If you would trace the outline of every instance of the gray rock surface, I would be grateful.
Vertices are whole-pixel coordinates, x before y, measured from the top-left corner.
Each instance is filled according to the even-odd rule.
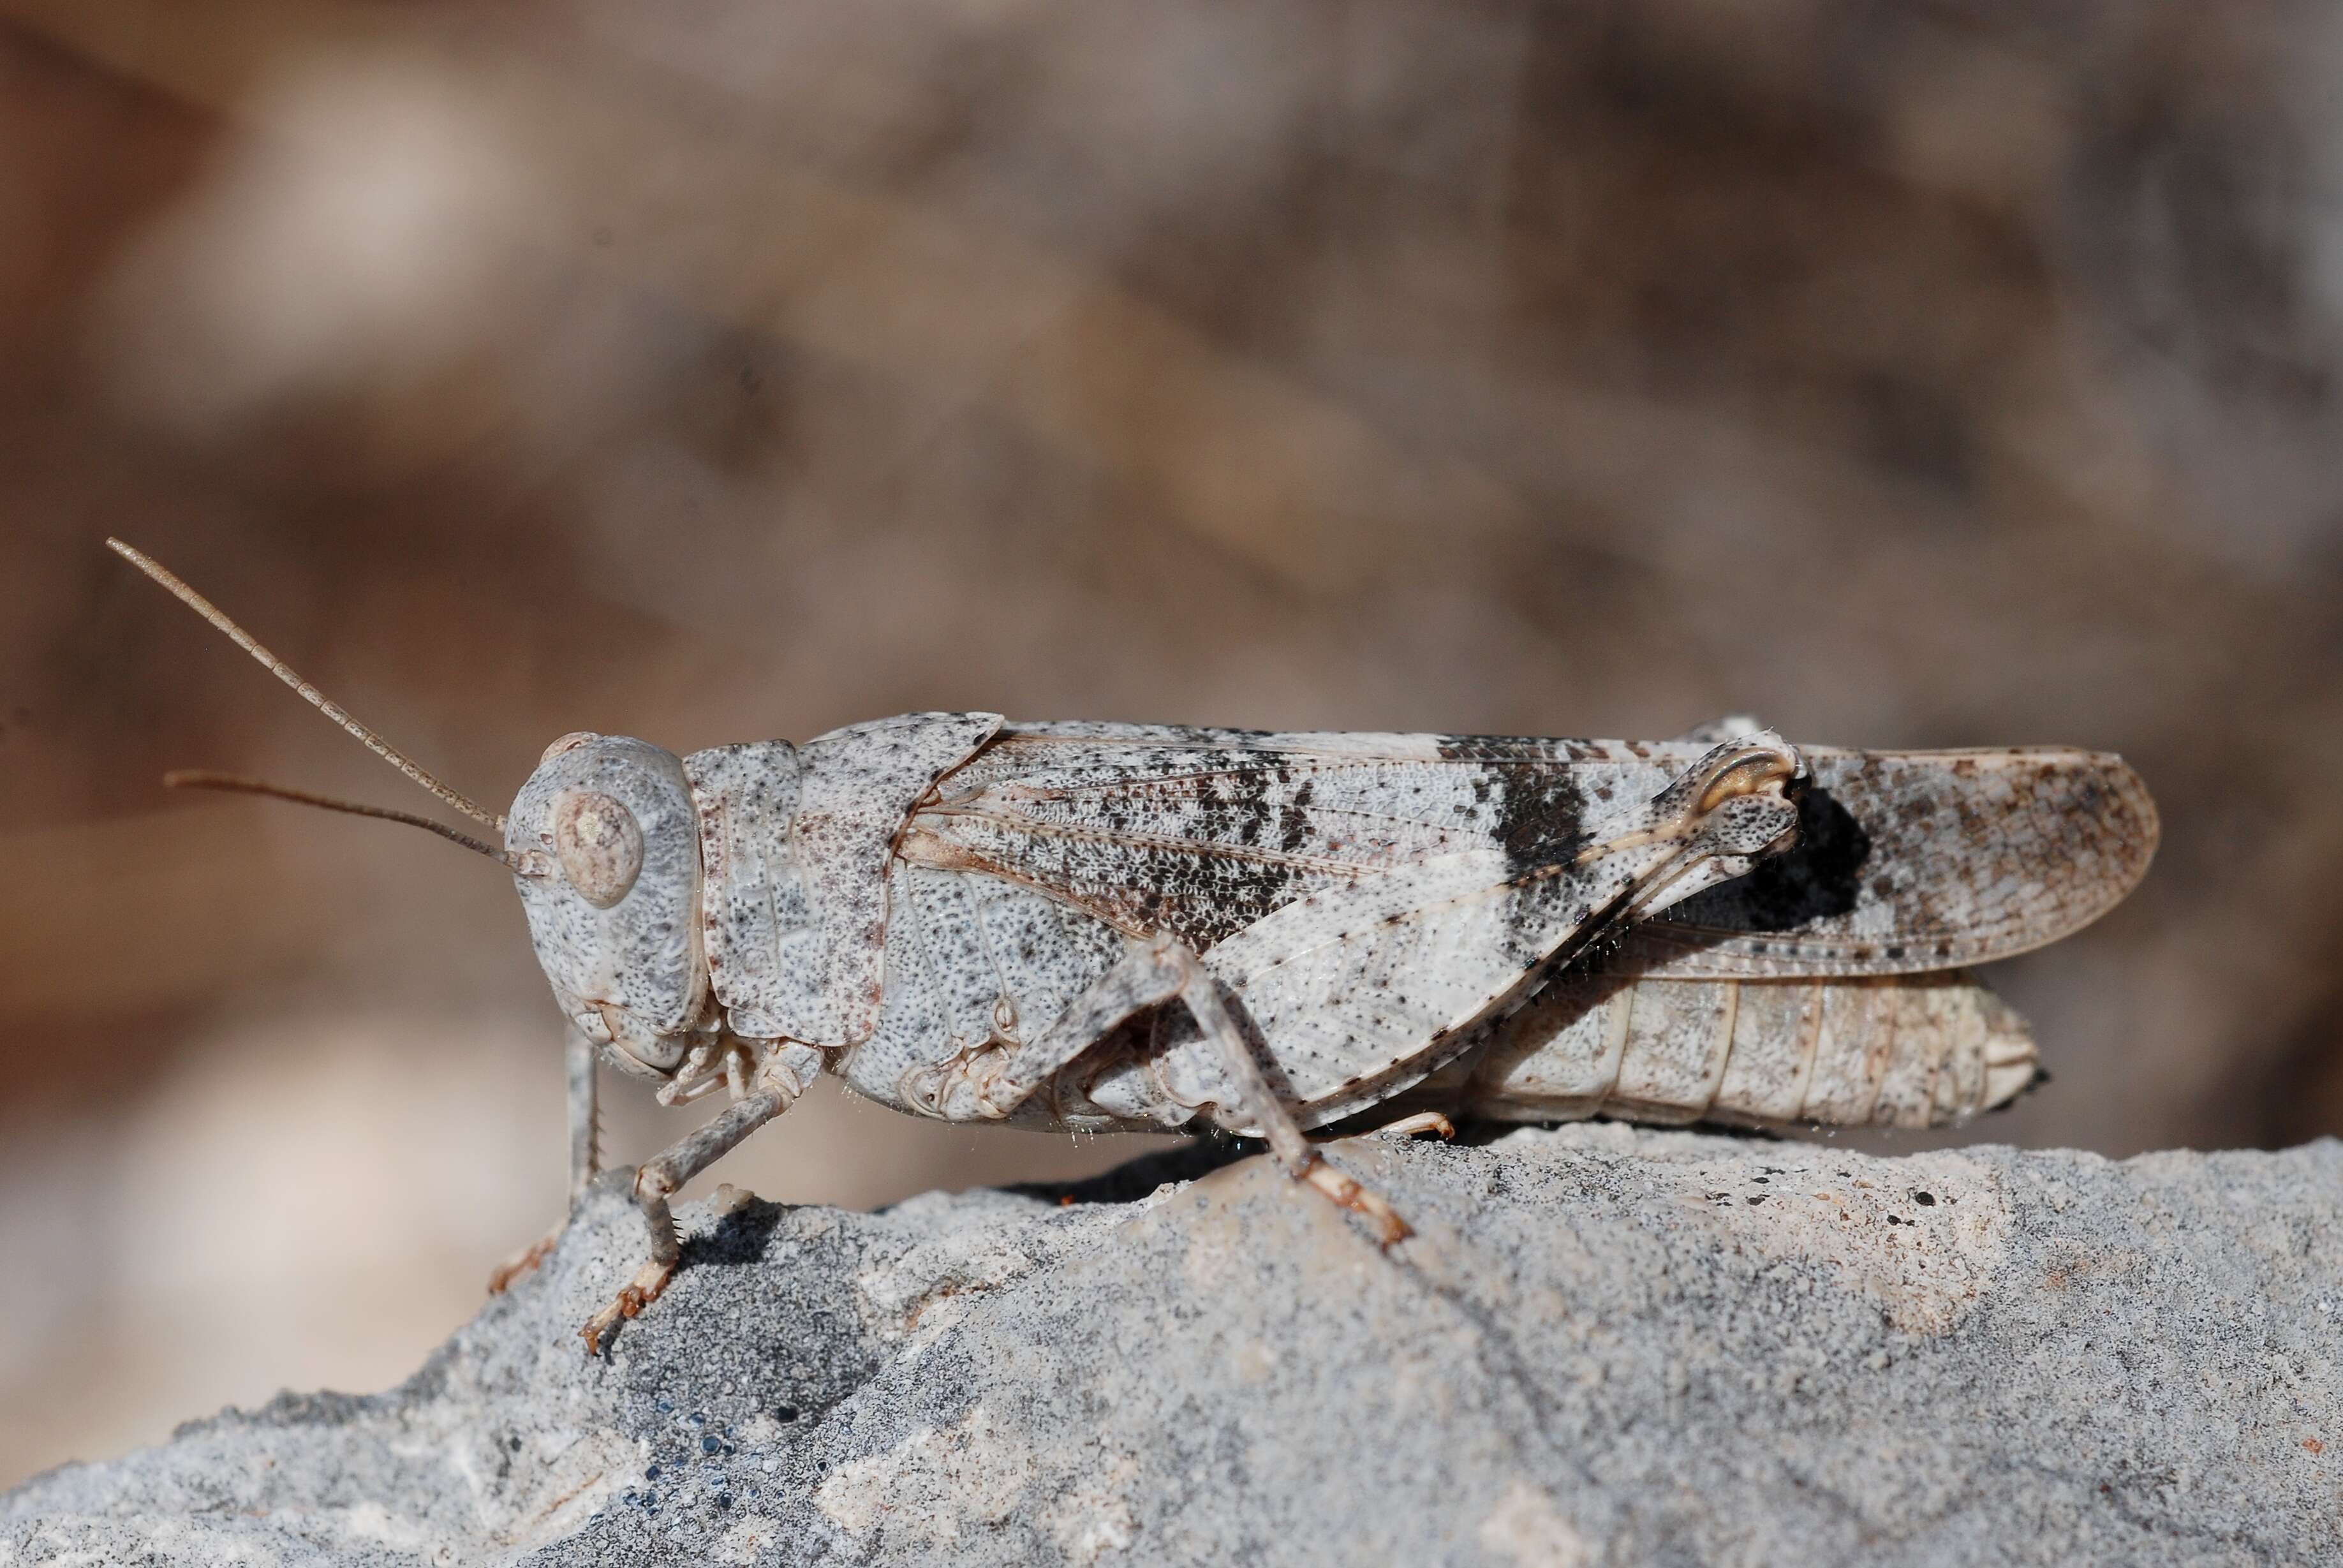
[[[876,1215],[748,1202],[687,1211],[689,1266],[664,1299],[589,1363],[574,1331],[639,1259],[639,1228],[611,1191],[598,1191],[548,1267],[466,1325],[405,1385],[379,1396],[299,1395],[189,1424],[160,1448],[42,1476],[0,1502],[0,1563],[634,1564],[650,1563],[2262,1563],[2343,1558],[2343,1423],[2335,1341],[2343,1303],[2343,1146],[2330,1141],[2279,1154],[2163,1154],[2126,1161],[1988,1147],[1882,1161],[1813,1146],[1591,1126],[1515,1132],[1478,1147],[1357,1140],[1337,1157],[1398,1201],[1423,1233],[1385,1256],[1346,1218],[1254,1159],[1171,1155],[1067,1192],[933,1194]]]

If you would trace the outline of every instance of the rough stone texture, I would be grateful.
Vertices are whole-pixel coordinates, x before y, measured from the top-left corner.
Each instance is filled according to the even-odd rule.
[[[543,1272],[485,1309],[404,1386],[378,1396],[298,1395],[190,1424],[161,1448],[42,1476],[0,1503],[0,1563],[2194,1563],[2334,1561],[2343,1551],[2343,1419],[2334,1340],[2343,1296],[2343,1145],[2328,1141],[2281,1154],[2161,1154],[2127,1161],[1989,1147],[1882,1161],[1811,1146],[1588,1126],[1512,1134],[1478,1147],[1359,1140],[1338,1157],[1399,1201],[1423,1234],[1385,1256],[1347,1219],[1254,1159],[1174,1154],[1065,1192],[932,1194],[876,1215],[750,1202],[689,1211],[689,1266],[665,1298],[588,1363],[574,1331],[639,1258],[638,1227],[606,1189]]]

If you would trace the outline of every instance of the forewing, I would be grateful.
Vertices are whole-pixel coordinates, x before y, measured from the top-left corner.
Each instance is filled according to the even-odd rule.
[[[1563,853],[1593,816],[1651,797],[1704,750],[1709,738],[1659,743],[1427,735],[1254,732],[1105,724],[1013,725],[944,782],[942,805],[917,817],[905,852],[1031,885],[1136,935],[1168,930],[1202,950],[1298,899],[1393,868],[1478,849],[1500,850],[1523,866]],[[1609,961],[1683,979],[1915,972],[2002,958],[2056,940],[2103,914],[2143,876],[2157,839],[2156,809],[2137,776],[2117,757],[2062,748],[1883,753],[1802,747],[1813,773],[1798,847],[1737,882],[1689,899],[1668,919],[1643,924]]]
[[[1545,742],[1537,753],[1493,759],[1483,742],[1436,736],[1254,733],[1096,725],[1014,726],[945,781],[939,801],[918,813],[900,852],[918,862],[998,876],[1051,893],[1136,936],[1168,930],[1202,951],[1302,898],[1374,874],[1453,854],[1488,849],[1519,866],[1550,862],[1573,851],[1590,815],[1654,793],[1666,776],[1639,795],[1614,788],[1618,767],[1599,746]]]
[[[1609,962],[1634,973],[1684,979],[1907,973],[1986,962],[2055,941],[2103,915],[2143,878],[2158,839],[2158,819],[2144,783],[2119,757],[2066,749],[2036,748],[1986,751],[1873,752],[1806,749],[1813,779],[1801,809],[1801,843],[1737,880],[1689,898],[1665,917],[1638,926]]]

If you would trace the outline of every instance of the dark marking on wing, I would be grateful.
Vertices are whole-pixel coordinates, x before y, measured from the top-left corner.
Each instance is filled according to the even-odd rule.
[[[1564,767],[1524,765],[1500,769],[1495,837],[1516,871],[1570,859],[1584,843],[1584,795]]]
[[[1489,809],[1488,837],[1504,851],[1515,870],[1553,864],[1574,856],[1584,840],[1585,794],[1568,764],[1557,756],[1557,749],[1569,743],[1507,738],[1452,736],[1440,738],[1437,749],[1443,760],[1473,764],[1471,785],[1474,804]]]
[[[1305,779],[1295,792],[1290,803],[1280,809],[1280,849],[1288,854],[1301,853],[1308,845],[1312,836],[1308,809],[1314,793],[1314,781]]]
[[[1202,751],[1022,777],[1006,773],[983,795],[922,812],[915,826],[950,845],[959,865],[1049,892],[1134,935],[1166,930],[1202,950],[1311,891],[1355,879],[1388,859],[1393,836],[1344,826],[1356,812],[1322,806],[1308,759]]]
[[[1282,907],[1320,890],[1465,848],[1499,846],[1517,868],[1569,861],[1583,845],[1585,799],[1570,743],[1448,738],[1242,737],[1229,733],[1124,729],[1100,736],[1005,734],[946,786],[913,823],[926,862],[1003,877],[1061,898],[1131,933],[1171,932],[1203,950]]]

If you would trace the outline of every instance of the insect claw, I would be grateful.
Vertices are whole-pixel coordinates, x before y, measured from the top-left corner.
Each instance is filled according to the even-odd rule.
[[[598,1354],[620,1319],[632,1320],[660,1295],[674,1271],[674,1264],[653,1261],[645,1264],[608,1304],[593,1315],[580,1330],[588,1357]]]
[[[1321,1159],[1312,1163],[1301,1179],[1336,1204],[1358,1213],[1375,1223],[1380,1245],[1386,1249],[1415,1234],[1413,1229],[1383,1197]]]
[[[551,1253],[567,1227],[566,1218],[544,1236],[518,1253],[508,1259],[494,1271],[488,1283],[488,1292],[492,1295],[503,1293],[514,1281],[533,1271]]]

